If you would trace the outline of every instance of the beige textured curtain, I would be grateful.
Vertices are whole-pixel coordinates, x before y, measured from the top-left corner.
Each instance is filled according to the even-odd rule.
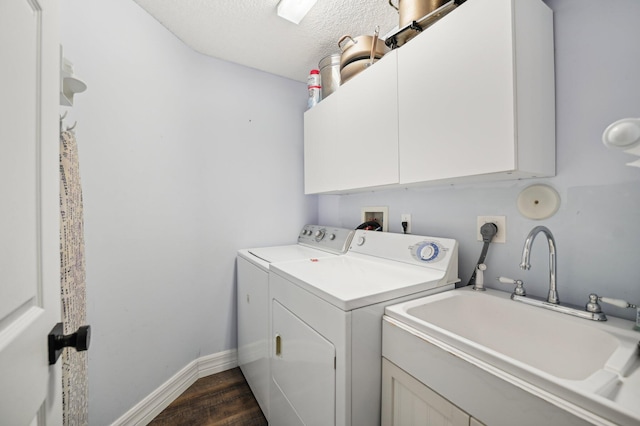
[[[75,134],[69,131],[62,131],[60,138],[60,239],[61,261],[61,291],[62,317],[65,334],[75,333],[80,326],[86,325],[86,298],[83,209],[77,146]],[[62,352],[63,425],[88,425],[88,396],[87,373],[88,363],[87,352],[77,352],[70,347]]]

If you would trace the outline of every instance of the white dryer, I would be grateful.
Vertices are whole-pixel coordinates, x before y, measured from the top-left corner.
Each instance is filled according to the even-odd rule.
[[[458,277],[458,243],[451,239],[357,230],[345,255],[312,260],[308,259],[271,265],[269,277],[269,297],[271,306],[270,403],[270,423],[278,426],[301,425],[336,425],[373,426],[380,425],[382,320],[385,306],[455,288]]]
[[[310,260],[339,255],[346,252],[355,231],[347,229],[314,225],[307,225],[299,232],[297,244],[289,245],[239,250],[237,260],[237,317],[238,363],[266,418],[269,419],[269,348],[269,330],[268,275],[270,264],[302,259]]]

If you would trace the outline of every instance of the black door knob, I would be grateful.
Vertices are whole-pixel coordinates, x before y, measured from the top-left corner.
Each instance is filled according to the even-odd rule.
[[[64,335],[63,330],[63,323],[57,323],[48,335],[49,364],[52,365],[56,363],[62,351],[66,347],[74,347],[78,352],[87,350],[90,344],[91,330],[90,326],[82,326],[74,333],[68,335]]]

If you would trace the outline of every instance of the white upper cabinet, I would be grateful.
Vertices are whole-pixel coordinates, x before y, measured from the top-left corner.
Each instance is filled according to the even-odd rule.
[[[555,172],[555,110],[552,11],[539,0],[470,0],[398,50],[400,182],[408,184],[470,177],[474,180],[553,176]]]
[[[555,115],[553,21],[552,12],[541,0],[469,0],[406,44],[388,54],[374,66],[358,75],[305,115],[305,193],[341,193],[392,185],[405,187],[416,185],[471,182],[551,176],[555,175]]]
[[[398,110],[397,87],[397,52],[393,50],[369,68],[361,72],[343,85],[335,92],[304,114],[304,160],[305,194],[351,190],[398,183]]]

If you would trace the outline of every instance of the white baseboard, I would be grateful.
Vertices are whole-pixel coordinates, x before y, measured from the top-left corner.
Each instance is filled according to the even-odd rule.
[[[237,351],[234,349],[205,356],[193,361],[178,372],[158,388],[114,422],[111,426],[141,426],[146,425],[152,420],[198,379],[213,374],[237,367]]]
[[[198,366],[198,378],[204,377],[224,371],[234,368],[238,366],[237,351],[235,349],[201,357],[197,360]]]

